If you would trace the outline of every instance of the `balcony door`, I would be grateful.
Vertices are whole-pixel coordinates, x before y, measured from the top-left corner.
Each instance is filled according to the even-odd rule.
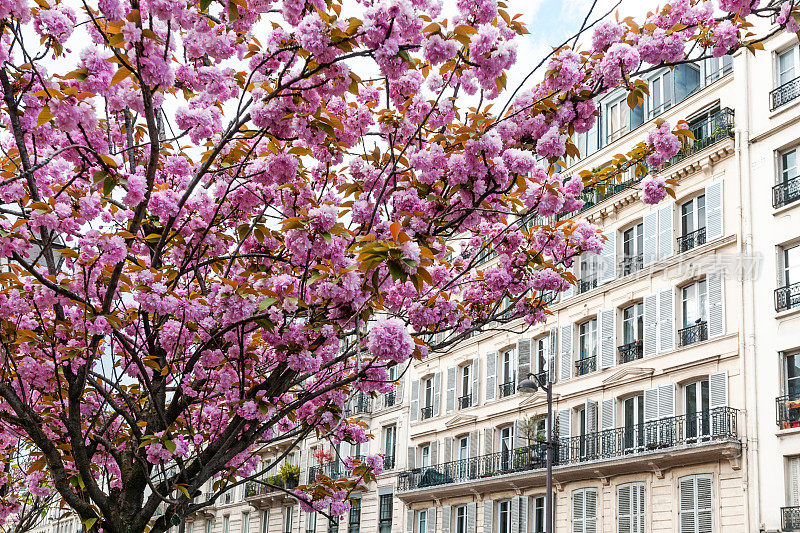
[[[706,210],[705,195],[700,195],[686,202],[681,205],[681,234],[684,238],[693,234],[697,231],[704,230],[706,226]],[[694,245],[702,244],[701,242],[695,242]]]
[[[778,54],[777,67],[777,86],[780,87],[794,80],[798,75],[798,46],[795,46],[790,49]]]
[[[432,410],[434,402],[434,381],[432,377],[424,380],[424,405],[425,409]],[[427,415],[430,416],[430,414]]]
[[[782,261],[781,270],[783,287],[789,287],[794,284],[800,283],[800,245],[796,245],[791,247],[782,249]],[[794,307],[792,304],[788,307]]]
[[[641,451],[644,447],[644,395],[640,394],[626,399],[623,402],[624,436],[624,445],[626,453],[631,453]]]
[[[472,397],[472,364],[461,366],[461,398],[459,402],[459,409],[467,408],[473,406]]]
[[[516,378],[515,349],[509,349],[502,353],[501,367],[502,377],[503,381],[501,385],[501,397],[509,396],[516,391]]]
[[[685,386],[684,393],[684,401],[686,416],[686,425],[685,429],[687,442],[696,442],[706,439],[710,434],[710,425],[709,380],[701,380]]]
[[[644,244],[643,229],[643,223],[639,223],[622,232],[623,244],[623,275],[627,275],[642,268],[643,260],[643,248]]]
[[[458,439],[458,448],[457,452],[458,464],[458,469],[457,469],[459,480],[463,480],[467,479],[469,452],[469,436],[463,436]]]
[[[514,425],[509,425],[504,427],[500,431],[500,453],[501,469],[504,471],[511,470],[512,466],[514,433]]]
[[[694,326],[701,322],[707,322],[707,290],[706,281],[703,280],[687,286],[682,289],[682,312],[683,328]]]

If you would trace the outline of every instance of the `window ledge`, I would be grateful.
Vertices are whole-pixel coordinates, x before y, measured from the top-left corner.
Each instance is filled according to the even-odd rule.
[[[773,216],[781,215],[788,211],[800,206],[800,200],[796,200],[778,208],[773,208]]]
[[[775,318],[779,320],[790,317],[800,314],[800,306],[794,308],[777,312]]]
[[[776,431],[776,436],[780,438],[781,437],[792,436],[790,435],[800,434],[800,427],[796,427],[794,428],[780,429]]]
[[[792,109],[797,108],[800,103],[800,96],[789,103],[783,105],[775,109],[768,114],[768,119],[773,119],[778,116]]]

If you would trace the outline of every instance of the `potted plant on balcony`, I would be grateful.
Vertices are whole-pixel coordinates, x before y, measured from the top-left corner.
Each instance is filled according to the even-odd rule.
[[[275,487],[284,488],[284,482],[283,477],[279,474],[266,477],[266,481],[270,486]],[[266,490],[270,490],[268,486]]]
[[[298,465],[294,465],[290,463],[285,463],[280,467],[281,476],[286,488],[292,489],[298,486],[299,482],[300,468]]]

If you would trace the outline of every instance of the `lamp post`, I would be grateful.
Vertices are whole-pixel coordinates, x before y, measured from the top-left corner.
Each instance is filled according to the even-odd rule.
[[[546,467],[547,471],[546,478],[545,515],[545,533],[553,533],[553,506],[552,485],[553,447],[553,438],[552,429],[553,425],[552,406],[552,383],[550,380],[550,372],[537,374],[529,373],[526,379],[519,383],[518,390],[524,393],[533,394],[540,388],[546,392],[547,406],[547,420],[546,425],[547,437],[545,445],[546,449]],[[539,368],[544,368],[544,361],[540,360]]]

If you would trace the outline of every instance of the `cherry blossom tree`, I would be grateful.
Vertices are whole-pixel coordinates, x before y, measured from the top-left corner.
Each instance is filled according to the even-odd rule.
[[[583,189],[616,181],[632,169],[642,179],[643,200],[656,203],[675,186],[647,172],[675,154],[688,131],[660,122],[646,140],[605,167],[566,176],[564,160],[579,155],[572,136],[590,130],[596,119],[595,97],[624,86],[634,107],[648,90],[641,76],[649,70],[761,46],[750,19],[778,14],[781,27],[797,32],[796,1],[760,8],[757,0],[723,0],[716,12],[710,2],[676,0],[641,20],[586,20],[580,32],[591,32],[590,42],[575,38],[542,60],[542,82],[528,89],[506,90],[509,68],[535,69],[528,58],[518,63],[515,42],[527,29],[498,0],[457,0],[446,18],[437,0],[34,0],[0,0],[0,87],[3,94],[0,175],[0,319],[0,463],[10,465],[21,446],[31,453],[27,469],[1,468],[0,519],[19,511],[22,493],[49,494],[80,517],[85,529],[115,533],[164,532],[174,520],[211,503],[191,498],[211,481],[216,494],[263,473],[256,452],[279,439],[295,444],[312,434],[333,443],[369,441],[365,426],[344,415],[344,405],[353,394],[391,391],[387,370],[458,342],[477,330],[546,320],[548,297],[576,280],[568,270],[577,254],[598,252],[604,243],[595,226],[575,216]],[[347,459],[348,479],[318,478],[295,492],[305,508],[343,514],[350,491],[380,473],[381,457],[371,455],[362,463]]]

